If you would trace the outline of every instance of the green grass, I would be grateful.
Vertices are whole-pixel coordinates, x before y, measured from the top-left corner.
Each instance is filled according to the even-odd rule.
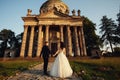
[[[95,76],[103,78],[106,80],[120,80],[120,75],[119,77],[120,73],[120,60],[119,62],[120,58],[102,58],[100,59],[84,59],[80,60],[79,58],[79,60],[71,61],[71,65],[74,72],[75,72],[80,76],[85,80],[93,80],[93,76]],[[86,73],[85,74],[81,74],[79,75],[79,74],[82,70]]]
[[[4,61],[0,62],[0,79],[2,79],[9,76],[14,75],[15,75],[16,72],[20,72],[26,70],[30,67],[35,66],[33,65],[40,63],[38,61],[34,61],[20,60],[17,60],[13,61]]]
[[[120,73],[120,58],[111,58],[113,57],[109,58],[93,59],[84,58],[84,57],[82,58],[78,57],[77,59],[76,57],[71,59],[70,58],[70,63],[73,70],[75,72],[79,75],[77,76],[81,76],[83,79],[84,80],[97,80],[92,78],[94,77],[92,76],[96,76],[104,78],[106,80],[120,80],[120,75],[119,77]],[[28,68],[40,63],[40,62],[38,59],[37,61],[31,60],[13,60],[11,61],[1,61],[0,64],[0,78],[1,80],[6,77],[13,75],[15,75],[16,72],[20,72],[28,69]],[[85,72],[84,74],[80,74],[80,72],[83,70]],[[107,69],[104,69],[105,68]]]

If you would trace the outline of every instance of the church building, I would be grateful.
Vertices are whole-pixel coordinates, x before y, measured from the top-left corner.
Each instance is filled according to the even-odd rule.
[[[80,10],[77,11],[73,10],[71,15],[68,13],[70,12],[68,7],[65,3],[60,0],[48,0],[44,3],[43,3],[41,7],[40,6],[39,14],[36,15],[32,14],[32,10],[28,9],[27,14],[24,18],[23,16],[22,19],[24,22],[24,30],[22,42],[20,56],[23,57],[39,57],[42,47],[46,41],[49,43],[49,47],[53,55],[59,48],[60,44],[61,41],[65,43],[66,51],[66,56],[86,56],[86,49],[84,36],[83,27],[83,20],[80,14]]]

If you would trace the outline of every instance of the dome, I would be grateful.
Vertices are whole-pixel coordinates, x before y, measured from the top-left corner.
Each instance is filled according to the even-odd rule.
[[[44,3],[43,4],[40,8],[40,10],[39,10],[41,14],[44,13],[46,13],[52,10],[60,12],[64,14],[69,14],[69,9],[67,5],[60,0],[48,0]]]

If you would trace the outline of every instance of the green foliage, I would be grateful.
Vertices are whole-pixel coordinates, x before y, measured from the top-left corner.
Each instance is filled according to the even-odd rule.
[[[120,56],[120,47],[116,47],[115,46],[113,55],[116,56]]]
[[[86,75],[81,75],[82,79],[85,80],[92,80],[91,76],[88,74],[84,74]]]
[[[102,42],[101,44],[100,39],[98,35],[97,36],[95,32],[96,28],[96,25],[86,17],[83,17],[84,21],[83,19],[83,26],[85,38],[86,45],[88,53],[90,53],[90,50],[96,47],[99,48],[99,46],[102,46]]]
[[[6,40],[11,39],[9,38],[15,37],[15,35],[13,31],[5,29],[4,29],[0,32],[1,36],[0,34],[1,38],[1,40],[5,41]]]
[[[119,33],[120,29],[120,10],[119,13],[117,15],[117,19],[118,23],[116,31],[116,35],[120,38],[120,31]],[[120,39],[118,43],[120,44]]]
[[[113,44],[117,45],[120,44],[120,11],[117,15],[117,20],[118,24],[116,30],[115,31],[115,35],[116,35],[113,40],[116,42]]]
[[[13,31],[5,29],[4,29],[0,31],[0,39],[2,42],[0,44],[0,57],[3,57],[4,55],[5,48],[6,50],[8,48],[9,50],[9,47],[12,49],[16,50],[16,53],[14,57],[18,57],[19,56],[21,44],[22,38],[23,33],[19,34],[16,36],[15,37],[15,33]],[[9,43],[10,46],[8,46]]]
[[[15,37],[15,35],[13,31],[5,29],[3,29],[2,31],[1,29],[0,36],[0,41],[1,39],[2,43],[0,43],[0,57],[3,57],[5,49],[8,48],[8,45],[6,44],[10,43],[11,39],[11,38]]]
[[[116,35],[116,31],[117,27],[114,21],[115,20],[113,20],[110,18],[111,19],[107,18],[107,16],[103,16],[101,20],[101,22],[100,27],[101,25],[100,30],[101,30],[100,33],[102,34],[101,38],[101,42],[102,40],[105,44],[106,45],[109,43],[113,54],[113,49],[112,44],[115,44],[116,43],[115,38],[116,40],[116,36],[114,35]]]
[[[114,52],[120,52],[120,47],[115,47],[114,50]]]

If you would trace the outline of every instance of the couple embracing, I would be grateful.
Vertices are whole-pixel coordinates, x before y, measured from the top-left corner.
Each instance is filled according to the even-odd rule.
[[[72,70],[70,66],[69,62],[65,54],[64,55],[65,49],[65,47],[63,42],[60,42],[60,49],[58,49],[58,51],[52,56],[56,56],[57,54],[57,56],[54,61],[50,70],[50,75],[49,73],[50,76],[64,78],[72,76],[73,71]],[[48,42],[45,42],[45,44],[42,49],[40,57],[42,55],[44,62],[44,66],[43,67],[45,76],[46,75],[48,75],[47,70],[48,62],[50,51],[48,47]]]

